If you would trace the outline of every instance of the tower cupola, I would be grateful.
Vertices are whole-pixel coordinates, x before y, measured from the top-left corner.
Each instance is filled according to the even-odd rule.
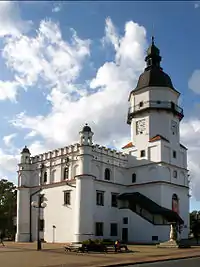
[[[92,145],[92,141],[93,133],[90,126],[88,126],[87,122],[82,129],[83,130],[79,132],[80,136],[80,144],[83,145]]]
[[[28,148],[27,147],[26,145],[22,150],[21,153],[21,163],[24,164],[29,164],[30,162],[30,156],[31,154]]]

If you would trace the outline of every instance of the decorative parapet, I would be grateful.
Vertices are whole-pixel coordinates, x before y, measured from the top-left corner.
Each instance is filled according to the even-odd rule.
[[[96,144],[94,145],[93,146],[93,152],[101,153],[102,154],[106,156],[107,155],[111,157],[117,158],[123,160],[128,160],[128,155],[122,152],[118,151],[117,151],[114,149],[109,148]]]
[[[33,164],[36,163],[49,160],[51,159],[55,159],[59,157],[66,156],[70,154],[77,153],[79,150],[79,146],[81,146],[77,143],[73,145],[72,145],[62,148],[57,149],[50,151],[31,157],[31,161]]]

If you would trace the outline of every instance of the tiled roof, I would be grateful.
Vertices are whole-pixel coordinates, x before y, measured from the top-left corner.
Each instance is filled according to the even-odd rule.
[[[133,143],[131,142],[130,142],[123,147],[121,148],[124,149],[134,147]]]
[[[163,140],[167,142],[169,142],[169,140],[168,140],[162,136],[161,135],[157,135],[155,136],[151,138],[150,138],[149,142],[155,142],[153,141]]]

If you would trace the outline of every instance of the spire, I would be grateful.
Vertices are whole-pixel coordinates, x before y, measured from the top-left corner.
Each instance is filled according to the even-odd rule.
[[[160,51],[155,45],[155,39],[153,35],[151,39],[151,44],[148,49],[147,51],[147,55],[145,59],[146,63],[147,61],[147,66],[145,70],[148,70],[153,68],[157,68],[161,69],[160,64],[161,60]]]

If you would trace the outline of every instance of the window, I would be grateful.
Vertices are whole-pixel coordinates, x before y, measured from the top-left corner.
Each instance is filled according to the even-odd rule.
[[[118,194],[116,193],[111,193],[111,206],[113,207],[117,207],[118,206],[117,203],[117,198]]]
[[[175,169],[173,172],[173,177],[176,178],[177,178],[177,171]]]
[[[64,205],[70,205],[71,201],[70,200],[70,191],[65,191],[64,194]]]
[[[135,183],[136,181],[136,173],[133,173],[132,176],[132,183]]]
[[[45,170],[43,178],[44,183],[48,182],[47,181],[47,172]]]
[[[173,151],[173,158],[176,158],[176,151]]]
[[[117,229],[118,231],[118,227],[117,223],[111,223],[110,226],[110,236],[117,236],[118,234],[118,232]]]
[[[143,107],[143,101],[142,101],[140,102],[139,103],[139,107]]]
[[[128,224],[128,217],[124,217],[123,220],[123,224]]]
[[[95,229],[95,235],[98,236],[103,236],[103,222],[96,222]]]
[[[65,180],[67,180],[69,175],[69,167],[65,167],[64,169],[63,178]]]
[[[140,157],[145,157],[145,150],[141,150],[140,153]]]
[[[104,192],[100,191],[96,191],[96,205],[100,206],[104,206]]]
[[[152,236],[152,241],[158,241],[158,236]]]
[[[40,219],[39,225],[39,229],[40,231],[44,231],[44,219]]]
[[[110,171],[107,167],[105,170],[105,176],[104,174],[105,180],[110,180]]]

